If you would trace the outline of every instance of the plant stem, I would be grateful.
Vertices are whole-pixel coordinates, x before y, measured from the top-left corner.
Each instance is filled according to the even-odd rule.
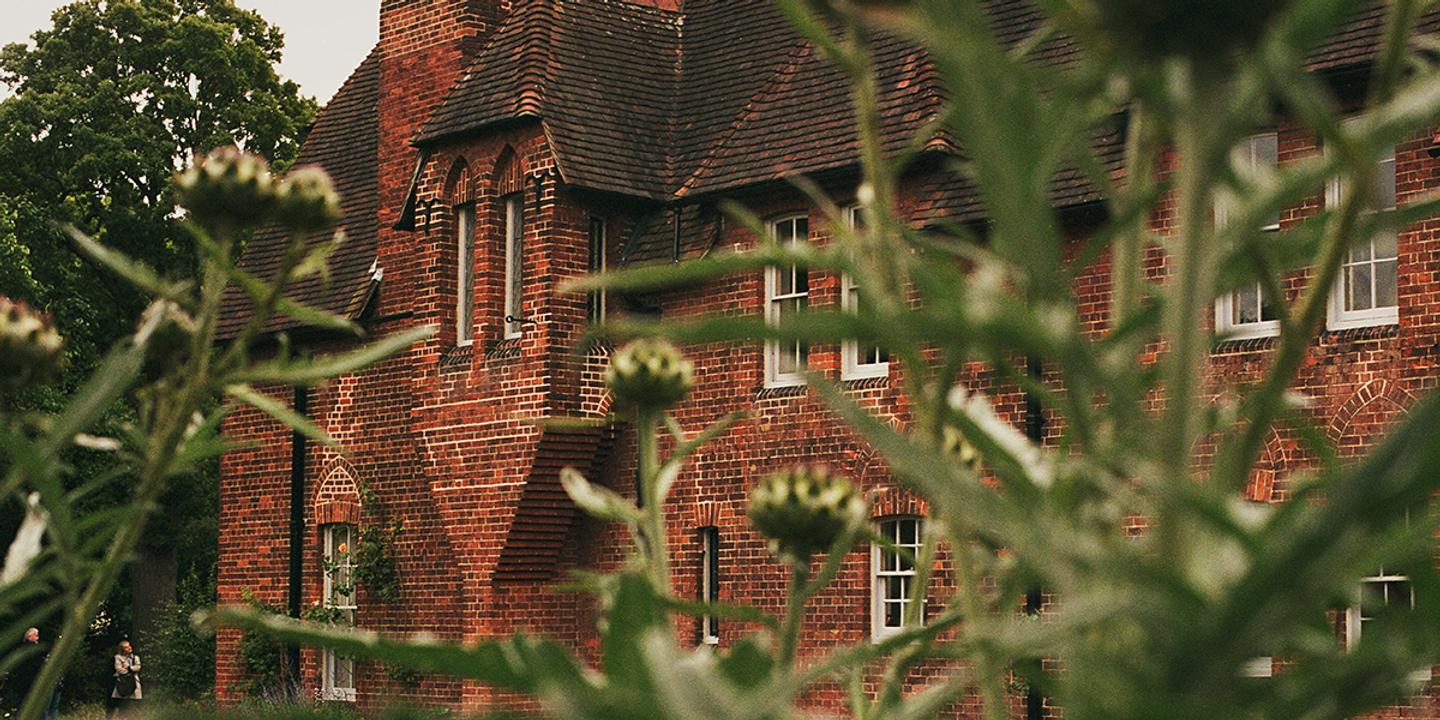
[[[1159,485],[1185,482],[1189,476],[1192,444],[1196,436],[1199,378],[1208,347],[1204,323],[1215,275],[1216,251],[1211,224],[1213,181],[1224,150],[1215,131],[1215,108],[1222,107],[1222,84],[1192,64],[1175,75],[1183,86],[1179,93],[1186,100],[1179,109],[1175,141],[1179,159],[1176,190],[1177,242],[1169,260],[1172,269],[1164,312],[1164,332],[1168,347],[1161,374],[1164,379],[1165,405],[1159,441]],[[1176,526],[1182,516],[1171,493],[1163,493],[1156,530],[1163,558],[1174,568],[1180,559],[1182,530]]]
[[[811,593],[808,585],[809,567],[809,558],[802,560],[793,560],[790,566],[792,571],[790,579],[787,610],[780,636],[779,663],[786,673],[792,672],[801,627],[803,620],[805,605]]]
[[[662,412],[651,408],[641,408],[638,413],[637,423],[638,465],[639,486],[637,491],[643,510],[642,518],[646,566],[657,591],[663,596],[669,596],[669,580],[667,544],[662,504],[664,499],[659,496],[658,430]]]

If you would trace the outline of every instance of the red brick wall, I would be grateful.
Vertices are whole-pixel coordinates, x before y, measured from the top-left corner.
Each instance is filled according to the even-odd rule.
[[[608,351],[579,346],[585,322],[585,297],[560,291],[562,282],[586,272],[589,217],[608,218],[612,251],[618,253],[636,216],[632,204],[565,187],[539,122],[522,123],[439,148],[420,169],[414,232],[392,231],[419,157],[407,140],[457,74],[466,53],[508,8],[504,3],[389,0],[384,4],[380,262],[386,274],[371,334],[435,324],[438,336],[382,366],[314,390],[310,414],[345,446],[345,454],[312,448],[308,462],[305,604],[320,600],[320,523],[358,517],[361,523],[399,521],[403,527],[395,542],[403,582],[399,601],[386,605],[361,589],[358,623],[367,628],[471,640],[524,630],[561,637],[591,660],[596,654],[593,602],[540,581],[498,580],[494,572],[544,442],[538,418],[604,416],[610,403],[599,379]],[[876,515],[923,513],[923,505],[896,488],[882,461],[805,389],[765,389],[760,347],[713,344],[685,348],[698,367],[695,393],[675,412],[682,427],[692,434],[730,410],[744,410],[748,418],[689,462],[673,491],[669,531],[677,593],[694,597],[699,576],[701,527],[716,526],[720,532],[721,598],[780,613],[786,576],[744,520],[745,494],[759,476],[797,462],[827,463],[877,495]],[[1314,398],[1313,413],[1348,457],[1360,452],[1436,382],[1434,350],[1440,337],[1440,238],[1432,222],[1400,235],[1400,323],[1397,327],[1325,333],[1312,349],[1296,388]],[[285,598],[290,434],[253,411],[240,410],[224,426],[243,446],[227,454],[222,467],[220,601],[240,602],[248,590],[256,599],[282,606]],[[856,551],[808,612],[801,657],[870,637],[869,551]],[[523,336],[503,339],[504,253],[500,181],[515,173],[525,202]],[[660,299],[666,317],[762,313],[763,278],[751,273],[665,294]],[[426,676],[417,687],[401,687],[374,664],[361,663],[360,703],[371,706],[401,696],[469,709],[508,699],[467,683]],[[613,525],[559,518],[570,538],[561,554],[544,560],[557,580],[572,568],[614,569],[629,539]],[[454,203],[476,202],[474,345],[457,347]],[[1257,380],[1270,358],[1269,340],[1223,343],[1211,357],[1214,395]],[[1261,501],[1283,499],[1286,475],[1307,462],[1293,438],[1275,433],[1246,494]],[[1103,334],[1109,321],[1109,257],[1101,257],[1076,280],[1077,312],[1089,331]],[[846,391],[876,414],[903,428],[911,419],[894,372],[889,377],[846,383]],[[797,193],[767,192],[738,198],[762,217],[808,212],[813,241],[826,242],[826,220]],[[1435,167],[1418,138],[1398,151],[1401,200],[1434,188]],[[1024,419],[1023,397],[976,366],[961,378],[970,389],[989,394],[1000,417],[1019,425]],[[606,464],[591,479],[633,495],[633,436],[623,427]],[[236,634],[221,633],[217,663],[220,699],[236,700]],[[811,272],[811,307],[835,307],[840,297],[837,277]],[[841,366],[838,344],[811,347],[810,367],[838,380]],[[1314,151],[1315,143],[1299,131],[1282,130],[1282,162]],[[741,227],[727,227],[717,249],[748,248],[757,240]],[[807,700],[818,708],[837,709],[844,701],[838,688],[820,688]],[[720,630],[722,646],[755,628],[726,620]],[[1164,277],[1165,257],[1156,249],[1147,255],[1149,277]],[[372,489],[379,507],[362,509],[352,484]],[[915,670],[916,684],[938,677],[946,668],[930,664]],[[1319,207],[1318,197],[1285,215],[1294,223]],[[676,630],[681,642],[694,642],[695,624],[686,618]],[[316,655],[306,653],[305,677],[318,682]],[[948,557],[942,555],[937,584],[949,587]],[[1286,282],[1292,295],[1306,282],[1302,271]],[[1170,222],[1168,205],[1155,220],[1162,231]],[[496,168],[508,154],[515,164]]]

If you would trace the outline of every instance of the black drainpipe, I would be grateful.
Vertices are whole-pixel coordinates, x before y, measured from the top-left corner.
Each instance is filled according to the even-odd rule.
[[[288,608],[289,616],[297,619],[301,617],[302,601],[305,488],[307,441],[306,435],[298,430],[293,430],[291,443],[292,449],[290,488]],[[300,646],[293,643],[287,646],[287,666],[292,688],[298,688],[300,679]],[[308,416],[308,389],[297,385],[294,389],[294,412],[302,418]]]
[[[1025,395],[1025,431],[1028,438],[1037,444],[1044,444],[1045,418],[1043,412],[1043,406],[1037,394],[1028,391]],[[1036,687],[1033,677],[1031,682],[1027,684],[1025,699],[1025,720],[1043,720],[1045,716],[1044,707],[1045,700],[1043,695]],[[1043,604],[1043,589],[1034,586],[1026,592],[1024,611],[1027,616],[1035,617],[1040,614]],[[1038,383],[1043,380],[1043,368],[1039,358],[1031,357],[1027,359],[1027,371],[1032,380]],[[1037,660],[1036,677],[1043,673],[1043,660]]]

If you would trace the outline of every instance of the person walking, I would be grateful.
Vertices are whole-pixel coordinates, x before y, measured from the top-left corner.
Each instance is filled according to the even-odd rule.
[[[141,667],[140,657],[134,653],[130,640],[122,640],[119,644],[118,652],[114,657],[114,685],[110,698],[109,717],[113,718],[122,713],[128,714],[143,697],[139,674]]]
[[[6,696],[10,710],[17,714],[43,666],[45,656],[40,647],[40,631],[34,627],[29,627],[24,634],[21,648],[15,652],[22,652],[26,655],[9,674],[5,683]]]

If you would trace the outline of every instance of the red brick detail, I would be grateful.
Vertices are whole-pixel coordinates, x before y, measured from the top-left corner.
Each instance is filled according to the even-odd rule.
[[[896,516],[928,516],[928,503],[906,488],[892,485],[876,487],[871,492],[871,518],[880,518]]]
[[[524,193],[524,164],[517,156],[513,148],[507,146],[497,159],[492,174],[492,182],[498,196],[502,197],[516,193]]]
[[[609,457],[614,432],[609,428],[546,428],[535,449],[533,461],[500,554],[494,576],[496,581],[538,580],[552,577],[578,511],[561,485],[560,474],[564,468],[575,468],[591,479],[604,467]]]
[[[1326,429],[1342,456],[1354,456],[1364,444],[1366,431],[1383,432],[1397,413],[1404,413],[1416,399],[1395,384],[1381,376],[1359,387],[1340,408]]]
[[[358,487],[353,476],[354,470],[349,461],[342,457],[336,457],[329,461],[321,473],[322,480],[316,493],[315,508],[315,524],[317,528],[327,524],[339,523],[360,524],[362,512]]]
[[[468,164],[462,159],[457,159],[453,165],[445,184],[445,195],[451,205],[459,205],[474,201],[475,196]]]

